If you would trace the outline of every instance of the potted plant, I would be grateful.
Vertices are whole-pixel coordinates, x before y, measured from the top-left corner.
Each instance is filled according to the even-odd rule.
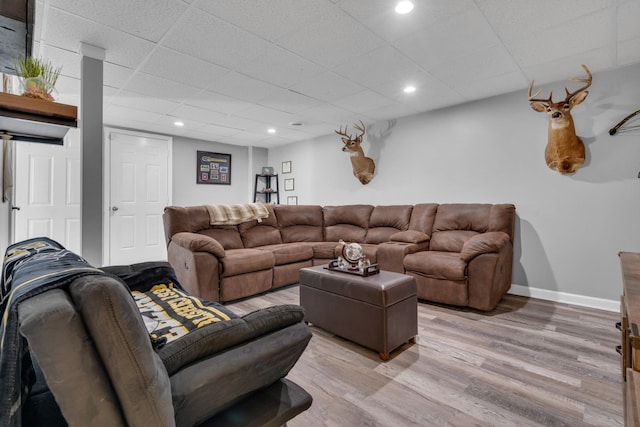
[[[61,67],[54,67],[48,60],[31,57],[24,57],[15,61],[15,67],[17,76],[21,78],[21,82],[23,90],[23,96],[31,97],[53,101],[54,97],[50,94],[54,91],[56,83],[61,71]]]

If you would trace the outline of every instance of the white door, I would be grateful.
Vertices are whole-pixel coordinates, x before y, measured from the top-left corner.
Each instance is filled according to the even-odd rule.
[[[170,156],[171,138],[117,130],[107,130],[109,171],[108,230],[108,257],[104,262],[111,265],[128,264],[136,262],[166,260],[167,257],[162,216],[164,209],[170,202],[170,179],[171,173]]]
[[[12,202],[13,209],[12,228],[12,241],[16,242],[35,237],[45,236],[55,240],[71,251],[81,254],[81,228],[80,224],[81,172],[79,136],[76,129],[71,129],[62,146],[49,144],[14,141],[15,163],[15,177]]]

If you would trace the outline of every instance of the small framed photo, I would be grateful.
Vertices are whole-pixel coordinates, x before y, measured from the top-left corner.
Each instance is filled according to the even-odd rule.
[[[282,163],[282,173],[284,174],[291,173],[292,162],[290,161],[285,161],[283,162]]]
[[[297,205],[298,203],[298,197],[296,196],[288,196],[287,199],[287,204],[290,205]]]
[[[287,191],[293,191],[294,189],[294,178],[284,179],[284,190]]]
[[[273,175],[274,173],[274,168],[272,167],[262,167],[262,175]]]

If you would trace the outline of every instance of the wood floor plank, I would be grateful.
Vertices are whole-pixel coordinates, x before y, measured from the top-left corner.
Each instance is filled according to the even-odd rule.
[[[614,325],[620,319],[617,313],[507,294],[494,310],[488,313],[420,302],[418,306],[418,335],[414,344],[407,343],[391,354],[390,361],[382,362],[377,353],[318,328],[312,327],[314,335],[307,349],[289,374],[289,378],[305,388],[315,398],[311,408],[289,422],[289,427],[403,426],[622,426],[624,422],[620,357],[615,350],[621,336]],[[273,304],[299,304],[299,286],[293,286],[227,305],[241,315]]]

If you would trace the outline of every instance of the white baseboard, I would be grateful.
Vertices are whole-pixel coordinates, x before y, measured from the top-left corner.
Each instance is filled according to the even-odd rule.
[[[524,286],[520,285],[512,284],[508,293],[516,295],[542,299],[557,302],[577,305],[600,309],[615,312],[620,312],[620,300],[610,300],[585,296],[574,294]]]

